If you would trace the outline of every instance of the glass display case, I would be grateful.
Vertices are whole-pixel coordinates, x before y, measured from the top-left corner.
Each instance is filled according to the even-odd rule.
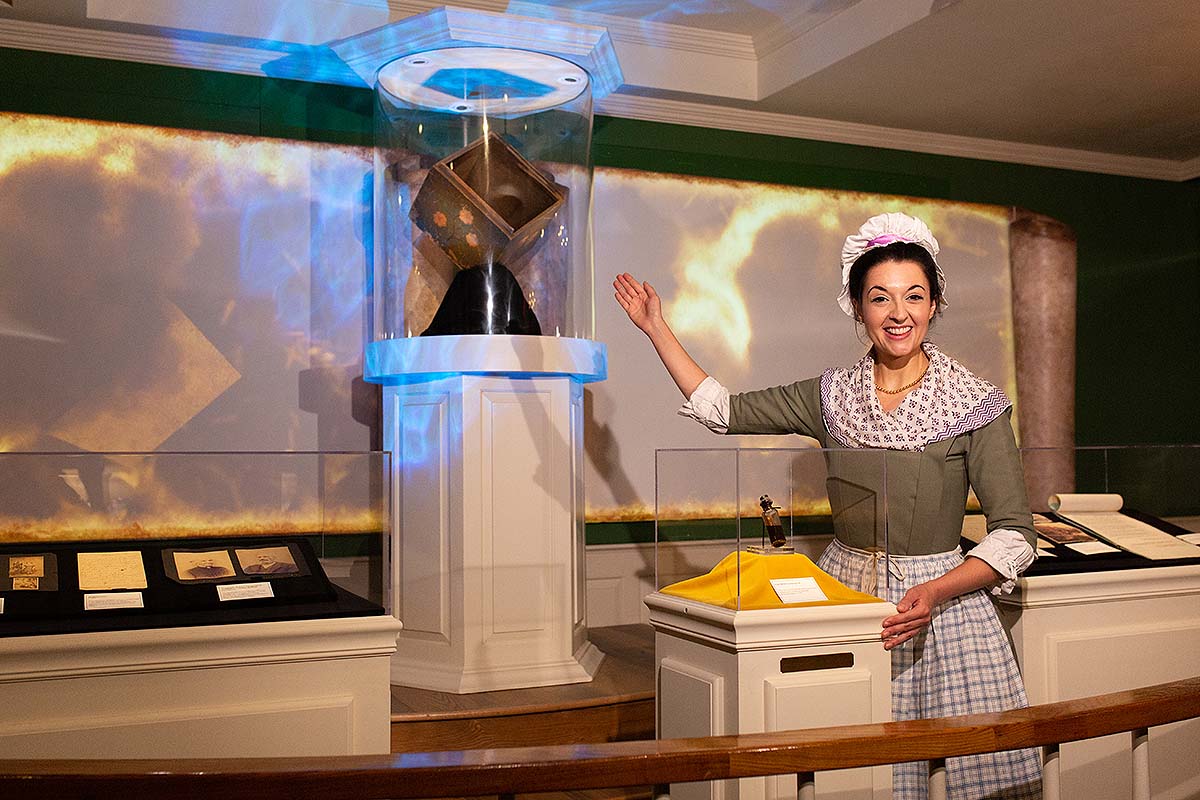
[[[294,452],[189,453],[0,453],[0,615],[8,636],[384,614],[389,582],[387,535],[390,510],[388,453],[374,452],[338,453]]]
[[[655,589],[738,611],[800,604],[866,602],[886,596],[889,573],[885,453],[879,450],[730,448],[726,449],[661,449],[656,451],[655,542]],[[877,569],[850,585],[834,586],[814,566],[837,530],[842,540],[871,555]]]
[[[848,588],[885,598],[890,575],[885,451],[853,450],[724,448],[656,450],[655,588],[662,593],[691,592],[687,596],[735,609],[785,604],[769,586],[764,594],[762,585],[780,566],[762,568],[760,560],[800,554],[815,563],[836,532],[841,541],[880,555],[874,585],[869,576]],[[1025,574],[1035,576],[1200,563],[1200,446],[1023,448],[1022,457],[1038,541],[1038,558]],[[961,546],[966,553],[987,535],[987,522],[973,493],[968,497]],[[742,585],[749,576],[755,585]]]
[[[1052,703],[1154,685],[1200,674],[1200,546],[1200,445],[1024,449],[1022,455],[1040,555],[1009,595],[998,597],[998,612],[1010,636],[1031,704]],[[1129,796],[1129,739],[1113,736],[1063,744],[1057,759],[1062,795],[1103,799]],[[1195,720],[1150,731],[1151,746],[1157,755],[1150,765],[1150,781],[1156,788],[1195,785],[1200,754],[1200,722]]]
[[[1021,450],[1028,491],[1038,537],[1038,559],[1025,574],[1029,576],[1108,571],[1200,563],[1200,445],[1172,446],[1108,446],[1065,448],[1026,448]],[[981,520],[969,517],[963,531],[966,540],[977,538]]]
[[[420,336],[511,334],[592,339],[595,331],[589,219],[592,175],[590,155],[593,92],[588,71],[556,55],[502,47],[459,46],[412,53],[382,66],[376,78],[376,254],[370,326],[372,342]]]

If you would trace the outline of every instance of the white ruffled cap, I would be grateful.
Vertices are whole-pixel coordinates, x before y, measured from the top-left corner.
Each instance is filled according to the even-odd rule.
[[[938,243],[927,225],[921,220],[899,212],[889,212],[871,217],[860,228],[858,232],[847,237],[844,243],[841,256],[842,272],[842,287],[837,299],[839,305],[848,316],[854,317],[854,309],[849,292],[848,280],[853,263],[866,251],[899,241],[918,244],[929,252],[936,266],[936,275],[941,295],[940,307],[947,307],[945,275],[936,259],[939,249]]]

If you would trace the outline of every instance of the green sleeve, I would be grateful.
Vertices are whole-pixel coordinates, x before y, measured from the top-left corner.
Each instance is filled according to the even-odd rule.
[[[826,433],[820,407],[820,377],[790,384],[730,396],[729,434],[800,434],[818,439],[824,447]]]
[[[1021,533],[1032,547],[1036,547],[1036,538],[1026,490],[1021,462],[1011,425],[1011,407],[992,422],[971,432],[967,463],[969,481],[979,500],[986,519],[988,532],[1003,528]]]

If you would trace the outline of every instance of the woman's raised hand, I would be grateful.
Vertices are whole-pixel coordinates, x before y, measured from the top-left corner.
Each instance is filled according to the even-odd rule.
[[[667,370],[685,398],[689,398],[707,375],[686,352],[663,319],[661,300],[652,286],[647,282],[640,282],[627,272],[617,276],[613,283],[616,299],[634,324],[647,335]]]
[[[626,312],[633,324],[649,336],[655,327],[663,321],[661,300],[652,286],[647,282],[639,282],[630,273],[622,273],[617,276],[613,283],[616,300]]]

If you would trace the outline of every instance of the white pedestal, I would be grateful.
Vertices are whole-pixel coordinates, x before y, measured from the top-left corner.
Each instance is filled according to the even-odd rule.
[[[742,611],[727,610],[655,592],[645,599],[656,634],[658,736],[669,738],[751,733],[891,720],[890,679],[891,659],[879,639],[881,621],[896,611],[890,603]],[[671,800],[782,800],[797,797],[795,776],[774,777],[673,785]],[[815,784],[818,796],[883,800],[891,794],[891,766],[819,773]]]
[[[392,669],[393,683],[460,693],[590,681],[604,656],[587,641],[583,485],[583,386],[570,375],[514,377],[485,375],[455,376],[384,387],[384,448],[393,451],[393,612],[404,623]],[[461,339],[534,340],[546,337],[456,337]],[[546,363],[532,358],[527,369],[547,369]]]
[[[1011,595],[1000,599],[1000,614],[1012,638],[1031,704],[1067,700],[1134,688],[1200,675],[1200,565],[1023,578]],[[1062,745],[1060,761],[1062,796],[1100,800],[1130,797],[1132,774],[1128,734]],[[1150,763],[1153,798],[1194,798],[1200,795],[1200,719],[1151,729]]]
[[[0,638],[0,758],[135,758],[304,756],[384,754],[390,751],[390,691],[388,669],[399,625],[392,617],[382,616]]]

